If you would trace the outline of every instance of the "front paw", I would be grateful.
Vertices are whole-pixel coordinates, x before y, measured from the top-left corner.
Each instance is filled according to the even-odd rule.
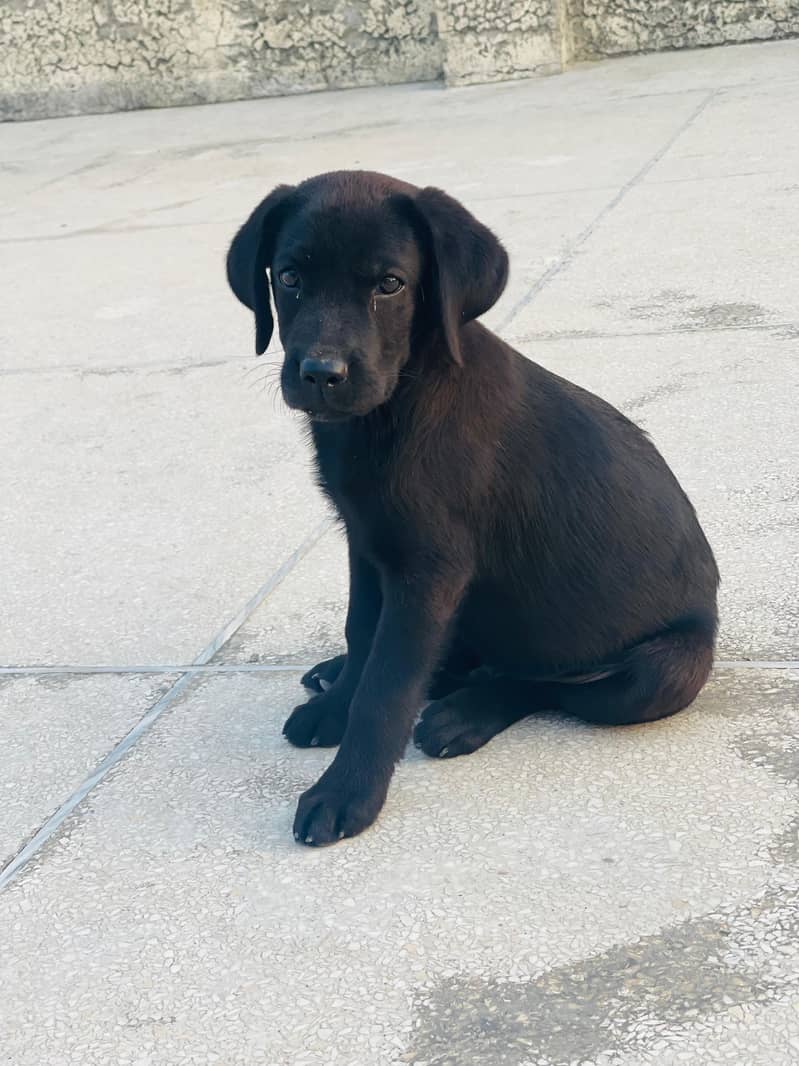
[[[298,747],[308,747],[313,746],[328,747],[335,746],[340,743],[347,725],[348,711],[348,701],[344,701],[333,689],[296,707],[285,723],[282,732],[292,744]]]
[[[316,692],[323,692],[329,689],[341,673],[346,662],[346,655],[342,654],[329,659],[324,660],[305,673],[301,679],[301,684],[306,688]]]
[[[310,846],[321,847],[335,843],[343,838],[357,835],[373,823],[377,817],[385,801],[386,787],[375,785],[358,788],[331,779],[325,774],[315,785],[304,793],[300,798],[294,823],[294,836],[296,840]]]

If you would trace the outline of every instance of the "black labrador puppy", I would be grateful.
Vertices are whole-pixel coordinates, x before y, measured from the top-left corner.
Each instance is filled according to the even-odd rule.
[[[433,698],[415,729],[415,743],[433,757],[468,755],[514,722],[541,709],[558,709],[594,724],[631,724],[663,718],[692,703],[711,671],[717,620],[717,568],[692,506],[660,454],[642,431],[607,403],[523,357],[475,320],[497,301],[507,281],[508,258],[498,239],[460,204],[438,189],[417,187],[371,172],[335,172],[276,189],[263,200],[234,238],[226,262],[234,295],[255,313],[256,352],[264,353],[272,333],[268,273],[285,351],[280,385],[287,405],[308,415],[321,485],[347,529],[350,572],[346,657],[323,662],[303,679],[322,693],[294,710],[283,730],[294,745],[341,745],[329,769],[300,799],[293,830],[298,841],[322,846],[363,831],[378,815],[424,699]]]

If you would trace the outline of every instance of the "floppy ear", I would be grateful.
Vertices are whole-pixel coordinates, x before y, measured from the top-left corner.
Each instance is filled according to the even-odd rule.
[[[227,255],[227,277],[231,288],[238,299],[254,312],[256,329],[256,354],[261,355],[267,349],[273,330],[273,320],[271,311],[269,287],[265,274],[272,257],[277,232],[289,205],[289,196],[294,190],[294,186],[280,185],[275,188],[255,209],[233,239]]]
[[[437,188],[429,187],[421,190],[413,200],[417,214],[422,218],[427,232],[430,261],[427,272],[437,315],[450,356],[456,364],[461,365],[460,326],[482,314],[495,304],[505,287],[508,275],[508,256],[500,242],[490,230],[480,222],[457,201]]]

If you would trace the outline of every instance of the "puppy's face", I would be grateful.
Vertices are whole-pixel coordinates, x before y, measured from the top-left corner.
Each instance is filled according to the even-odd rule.
[[[418,238],[390,197],[376,203],[321,196],[290,212],[276,238],[271,264],[272,289],[285,356],[281,377],[283,396],[290,407],[303,410],[319,421],[329,421],[367,414],[389,398],[410,355],[424,259]]]
[[[379,174],[346,171],[318,176],[295,187],[279,186],[256,209],[234,239],[227,258],[228,278],[236,296],[255,312],[257,354],[265,351],[272,333],[273,322],[266,275],[268,271],[285,355],[280,384],[287,404],[320,421],[338,421],[367,414],[388,401],[419,342],[437,333],[439,357],[461,364],[459,327],[491,306],[502,292],[507,276],[507,256],[496,238],[458,203],[437,189],[420,189]]]

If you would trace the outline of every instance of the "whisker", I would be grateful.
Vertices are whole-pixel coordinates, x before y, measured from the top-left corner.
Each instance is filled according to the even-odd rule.
[[[249,377],[268,368],[274,368],[278,369],[282,367],[282,362],[275,361],[271,362],[260,362],[253,366],[247,367],[243,369],[243,377]]]

